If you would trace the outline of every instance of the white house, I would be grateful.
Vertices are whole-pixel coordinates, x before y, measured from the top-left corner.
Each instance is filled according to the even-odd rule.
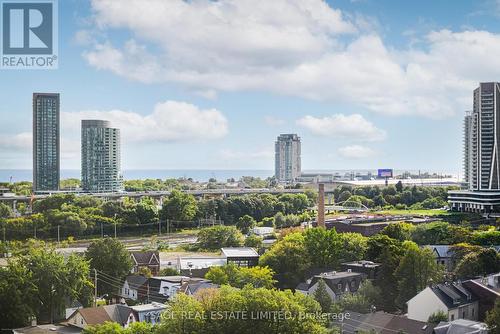
[[[135,301],[141,298],[147,293],[147,284],[148,278],[144,276],[140,275],[130,275],[126,277],[126,278],[120,292],[120,296],[124,298],[133,300]]]
[[[439,284],[426,288],[407,302],[408,308],[408,318],[420,321],[427,321],[432,314],[442,311],[446,313],[449,321],[460,319],[477,320],[479,308],[478,299],[474,294],[459,283],[447,283]]]
[[[132,306],[130,307],[135,313],[137,317],[138,321],[145,322],[152,324],[156,324],[160,322],[161,313],[162,313],[167,309],[167,305],[160,303],[152,302],[154,303]]]
[[[343,295],[347,293],[354,293],[358,290],[361,283],[366,277],[366,275],[361,273],[357,273],[350,271],[341,272],[331,271],[332,272],[327,272],[316,275],[310,278],[305,282],[300,283],[296,288],[296,291],[308,295],[313,295],[317,288],[321,279],[325,282],[326,290],[332,300],[338,300]]]

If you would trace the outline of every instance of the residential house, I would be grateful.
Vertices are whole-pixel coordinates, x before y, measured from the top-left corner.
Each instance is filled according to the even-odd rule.
[[[181,289],[186,283],[191,284],[205,282],[211,282],[202,278],[195,278],[183,276],[163,276],[161,277],[151,277],[148,282],[148,293],[146,299],[149,303],[149,301],[161,303],[164,303],[173,298],[176,294],[180,292],[185,292]]]
[[[459,319],[449,322],[442,322],[437,325],[434,329],[434,334],[488,334],[488,329],[486,324],[484,323],[463,319]]]
[[[144,276],[140,275],[130,275],[126,277],[126,278],[119,294],[123,298],[132,300],[136,301],[139,300],[143,300],[145,295],[147,294],[147,286],[148,278]]]
[[[146,322],[154,325],[155,324],[159,323],[161,318],[161,314],[167,309],[167,305],[160,303],[154,302],[152,303],[132,306],[130,307],[134,312],[139,322]]]
[[[139,321],[131,308],[125,305],[117,304],[112,305],[107,305],[103,306],[78,309],[67,319],[67,323],[70,325],[81,328],[102,324],[106,322],[115,322],[126,329],[131,323]]]
[[[437,265],[442,265],[445,269],[446,271],[451,272],[454,270],[455,265],[453,257],[453,253],[451,250],[451,246],[449,245],[427,245],[429,246],[424,246],[431,249],[435,257]]]
[[[339,299],[343,295],[347,293],[356,293],[362,281],[366,279],[366,275],[362,273],[350,272],[340,272],[332,271],[330,272],[325,272],[311,277],[305,282],[301,283],[296,287],[296,291],[308,295],[313,295],[317,288],[320,280],[324,281],[326,285],[326,289],[328,294],[334,301]]]
[[[474,280],[480,283],[484,286],[499,293],[500,293],[500,273],[494,273],[496,274],[491,274],[482,278],[478,279]]]
[[[366,333],[389,334],[399,333],[418,334],[432,334],[434,326],[425,322],[417,321],[400,316],[383,312],[377,312],[365,314],[349,311],[345,311],[346,318],[342,322],[338,321],[334,323],[341,328],[343,333]]]
[[[478,297],[478,321],[484,321],[486,317],[486,313],[492,309],[493,309],[496,300],[500,298],[500,289],[495,290],[494,286],[488,284],[488,281],[493,284],[495,284],[495,278],[497,279],[500,277],[500,273],[486,277],[483,281],[482,279],[474,280],[469,280],[462,283],[465,288],[473,294]],[[497,280],[496,284],[498,284]]]
[[[153,275],[158,275],[160,268],[160,261],[159,252],[155,251],[145,251],[141,252],[131,252],[131,256],[133,263],[132,273],[138,273],[142,269],[149,269]]]
[[[380,271],[381,264],[370,261],[364,260],[360,261],[356,261],[343,263],[342,262],[341,267],[343,271],[350,271],[358,273],[362,273],[366,275],[368,279],[375,279],[378,275],[379,269]]]
[[[220,286],[211,282],[208,280],[205,280],[201,281],[189,281],[184,283],[179,290],[179,292],[185,293],[187,295],[193,295],[200,291],[204,289],[218,289]]]
[[[427,321],[432,314],[442,311],[446,313],[449,321],[460,319],[477,320],[479,309],[478,297],[460,283],[445,283],[427,287],[407,302],[408,308],[408,318],[420,321]]]
[[[259,259],[259,255],[255,249],[250,247],[229,247],[225,248],[221,248],[222,255],[226,260],[227,265],[231,263],[241,267],[250,267],[257,266]]]

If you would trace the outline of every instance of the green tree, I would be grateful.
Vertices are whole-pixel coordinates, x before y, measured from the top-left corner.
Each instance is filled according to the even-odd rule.
[[[252,228],[256,225],[256,222],[254,218],[248,215],[244,215],[238,219],[236,226],[243,234],[248,234]]]
[[[177,221],[190,221],[194,219],[197,213],[198,208],[196,200],[192,195],[182,192],[178,190],[174,189],[170,194],[164,201],[161,213],[162,218]]]
[[[202,333],[205,326],[205,321],[204,317],[205,311],[201,302],[189,296],[178,293],[171,303],[169,308],[166,309],[161,318],[161,322],[156,332],[159,334],[195,334]]]
[[[407,249],[397,269],[395,274],[398,281],[399,290],[398,303],[402,308],[407,301],[424,289],[430,282],[438,282],[442,280],[443,276],[442,268],[438,265],[436,263],[434,255],[429,248],[420,248],[415,244],[411,242],[406,242],[406,247]]]
[[[415,228],[413,224],[401,222],[399,223],[394,223],[390,224],[383,229],[381,233],[386,235],[392,238],[401,241],[411,240],[412,231],[413,232]]]
[[[0,318],[0,328],[14,328],[26,326],[29,318],[36,315],[36,301],[35,299],[36,287],[31,284],[31,274],[28,269],[17,262],[10,262],[8,268],[0,268],[0,314],[3,314]]]
[[[486,319],[486,324],[488,325],[489,331],[490,334],[500,334],[500,300],[498,297],[494,305],[493,309],[487,312]]]
[[[263,240],[262,238],[256,235],[251,235],[247,237],[246,237],[244,242],[244,246],[247,247],[251,247],[256,249],[259,250],[262,248]]]
[[[310,263],[305,245],[305,237],[300,233],[294,233],[286,235],[282,240],[277,242],[265,253],[260,257],[259,264],[261,266],[267,266],[275,272],[275,277],[278,281],[281,288],[295,288],[299,282],[303,279],[306,271],[309,267]]]
[[[381,265],[379,272],[375,280],[375,285],[381,290],[381,297],[379,302],[376,306],[380,309],[391,312],[396,310],[396,299],[399,293],[398,289],[399,289],[395,273],[400,262],[401,256],[398,249],[394,247],[388,247],[382,249],[377,260]]]
[[[323,279],[319,279],[317,289],[315,290],[313,295],[315,300],[319,303],[323,312],[329,312],[331,308],[332,304],[332,299],[328,293],[327,290],[326,284]]]
[[[7,218],[11,216],[12,216],[12,209],[10,207],[3,203],[0,203],[0,218]]]
[[[89,326],[83,329],[82,334],[152,334],[155,332],[152,325],[148,323],[144,322],[135,322],[131,324],[126,328],[124,328],[117,323],[113,322],[105,322],[104,324],[93,326]]]
[[[15,260],[10,261],[8,267],[3,273],[6,279],[0,286],[0,300],[6,299],[13,303],[10,307],[26,309],[27,313],[13,318],[19,320],[19,316],[35,315],[39,321],[53,322],[64,309],[67,300],[78,300],[87,306],[90,300],[92,289],[92,284],[89,280],[89,263],[77,255],[70,255],[67,259],[52,248],[42,245],[30,245],[26,253],[18,256]],[[20,296],[23,300],[17,300]]]
[[[225,247],[238,247],[243,245],[244,238],[240,231],[233,226],[224,226],[220,225],[202,229],[198,233],[197,244],[200,249],[215,250]]]
[[[467,278],[472,278],[486,275],[500,271],[500,256],[494,249],[490,248],[491,249],[481,249],[476,252],[472,252],[464,256],[457,265],[455,271],[456,275],[460,278],[466,279]]]
[[[427,321],[429,323],[434,324],[438,324],[441,322],[447,322],[448,320],[448,316],[447,312],[440,310],[439,311],[432,313],[429,317]]]
[[[364,260],[368,248],[367,243],[368,240],[369,239],[358,233],[342,233],[338,235],[341,242],[339,256],[341,262],[345,262]]]
[[[308,258],[312,266],[317,268],[330,269],[337,268],[340,264],[340,258],[342,246],[342,242],[341,239],[334,229],[314,228],[306,230],[304,234],[304,244]]]
[[[299,294],[294,294],[290,291],[282,291],[274,289],[254,288],[247,286],[242,289],[238,289],[227,286],[217,289],[206,289],[199,292],[194,298],[179,293],[164,314],[159,329],[158,334],[179,334],[184,333],[199,334],[206,333],[229,334],[237,333],[244,334],[288,333],[293,334],[323,334],[327,332],[321,321],[313,317],[299,317],[305,314],[315,314],[322,311],[320,306],[313,298]],[[256,319],[255,315],[266,311],[271,317]],[[275,314],[283,314],[284,310],[291,316],[278,318],[271,315]],[[238,317],[233,314],[244,311],[248,314],[246,318]]]
[[[98,294],[107,294],[116,293],[117,288],[116,285],[129,273],[133,265],[131,257],[124,245],[118,240],[110,238],[106,238],[104,239],[100,239],[91,243],[85,255],[87,260],[90,262],[90,267],[98,271],[98,277],[104,276],[102,281],[98,281]],[[116,282],[117,284],[110,284]]]
[[[273,278],[274,273],[270,268],[257,266],[248,268],[244,267],[237,267],[234,263],[219,267],[211,267],[205,276],[205,278],[211,280],[213,283],[221,285],[229,285],[234,287],[241,288],[248,284],[256,288],[262,287],[265,288],[273,288],[275,281]]]

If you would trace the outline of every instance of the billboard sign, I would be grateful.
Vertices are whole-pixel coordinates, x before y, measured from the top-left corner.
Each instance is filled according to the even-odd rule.
[[[392,178],[393,176],[393,170],[391,169],[378,169],[378,177],[381,178]]]

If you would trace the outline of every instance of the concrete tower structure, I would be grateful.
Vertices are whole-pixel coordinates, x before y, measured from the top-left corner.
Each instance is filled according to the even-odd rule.
[[[301,175],[301,144],[300,137],[296,134],[281,134],[275,143],[275,176],[278,182],[293,182]]]

